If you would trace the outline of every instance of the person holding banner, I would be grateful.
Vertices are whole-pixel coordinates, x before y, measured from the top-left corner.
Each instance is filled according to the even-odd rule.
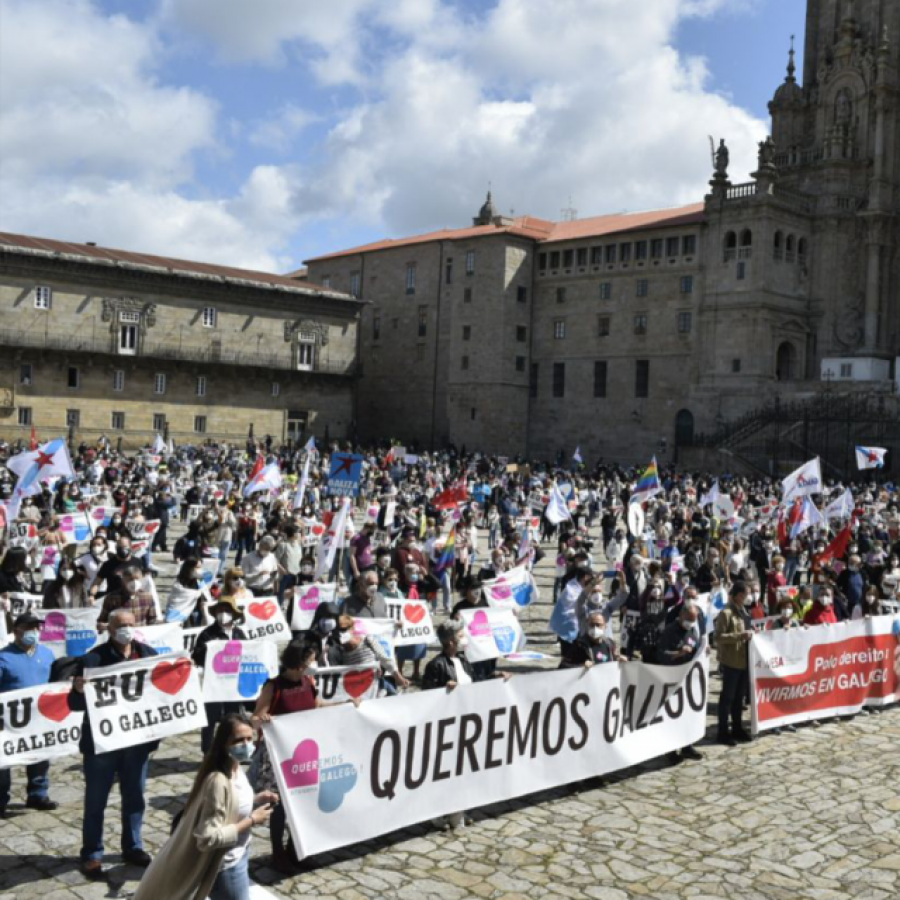
[[[215,621],[198,634],[192,657],[193,664],[201,669],[205,668],[207,659],[207,646],[210,641],[242,641],[247,639],[245,632],[234,623],[243,621],[244,614],[234,597],[222,596],[208,609]],[[204,704],[208,723],[201,731],[201,749],[205,754],[211,749],[216,724],[228,715],[243,713],[244,707],[242,703],[213,702]]]
[[[614,641],[607,636],[607,620],[601,611],[595,611],[588,614],[583,633],[579,635],[573,643],[567,655],[560,664],[561,669],[581,667],[590,668],[597,664],[616,662],[626,662],[627,658],[618,653]]]
[[[201,587],[205,573],[202,562],[195,557],[188,557],[182,564],[168,595],[165,613],[165,621],[183,623],[185,627],[199,627],[205,623],[205,599],[201,591]]]
[[[86,586],[89,591],[93,586],[100,568],[107,560],[107,545],[105,537],[95,533],[91,539],[89,552],[82,555],[75,560],[76,565],[84,570],[86,574]]]
[[[159,742],[154,741],[104,753],[96,753],[88,715],[84,719],[80,747],[83,757],[85,790],[80,871],[90,880],[96,881],[107,878],[102,863],[104,850],[103,837],[104,817],[113,783],[118,775],[120,789],[122,829],[121,839],[122,857],[125,862],[146,868],[152,859],[143,848],[141,832],[145,807],[144,793],[149,766],[149,755],[158,748]],[[81,659],[70,697],[70,707],[75,711],[86,711],[83,670],[109,667],[130,660],[156,656],[157,650],[134,639],[135,617],[131,610],[117,609],[109,614],[109,642],[98,645]]]
[[[33,612],[26,612],[17,617],[13,626],[14,641],[0,651],[0,693],[34,687],[48,683],[54,659],[53,651],[39,644],[41,621]],[[26,766],[27,789],[26,807],[49,812],[56,809],[59,804],[49,799],[49,760]],[[6,819],[11,789],[11,768],[0,768],[0,819]]]
[[[742,725],[743,701],[748,689],[749,670],[748,665],[748,645],[753,636],[749,615],[744,608],[750,597],[746,583],[737,580],[732,586],[728,603],[715,619],[716,644],[722,673],[722,686],[718,707],[718,742],[730,746],[735,746],[738,741],[749,742],[751,737]],[[729,734],[729,717],[731,722],[731,730]]]
[[[272,804],[278,802],[278,794],[272,791],[255,793],[241,767],[252,759],[254,731],[246,715],[230,714],[220,722],[214,738],[201,764],[179,821],[170,838],[144,875],[132,900],[245,900],[249,900],[250,885],[248,865],[252,828],[266,824],[272,813]]]

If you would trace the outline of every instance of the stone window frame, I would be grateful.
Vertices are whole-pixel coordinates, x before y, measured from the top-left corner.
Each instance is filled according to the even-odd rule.
[[[159,396],[163,396],[166,394],[167,384],[167,377],[166,373],[155,373],[154,376],[153,389],[154,395]]]
[[[112,388],[113,392],[122,392],[125,388],[125,369],[117,369],[113,371]]]
[[[566,319],[556,319],[553,323],[553,336],[554,340],[564,340],[566,336]]]
[[[33,414],[32,407],[26,407],[20,406],[17,410],[17,422],[20,427],[25,427],[33,425]]]
[[[52,288],[46,285],[36,285],[33,292],[34,300],[34,309],[38,310],[49,311],[52,307],[52,299],[53,293]]]
[[[206,415],[195,415],[194,420],[194,433],[199,434],[206,434],[208,421]]]
[[[218,315],[216,307],[208,306],[202,308],[201,317],[201,323],[204,328],[217,328]]]
[[[198,397],[205,397],[207,393],[207,377],[204,375],[199,375],[196,377],[195,388],[195,395]]]
[[[110,420],[111,424],[110,426],[113,431],[125,431],[126,415],[125,411],[112,411]]]
[[[18,385],[24,387],[33,387],[34,385],[33,363],[20,363],[19,368],[19,372]]]

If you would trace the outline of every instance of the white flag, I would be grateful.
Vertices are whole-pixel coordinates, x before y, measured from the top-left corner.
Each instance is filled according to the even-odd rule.
[[[350,508],[350,498],[343,498],[341,509],[334,518],[331,525],[323,535],[318,548],[318,561],[316,578],[320,578],[330,571],[335,559],[337,551],[343,544]]]
[[[852,514],[855,506],[851,491],[847,488],[842,495],[827,505],[824,511],[824,518],[829,521],[833,519],[849,518]]]
[[[565,498],[562,494],[558,485],[554,484],[550,499],[545,509],[545,514],[548,520],[555,525],[571,518]]]
[[[262,491],[279,489],[282,485],[282,478],[280,469],[277,463],[270,463],[263,468],[244,488],[244,496],[248,497],[255,493]]]
[[[309,470],[311,455],[307,455],[293,503],[293,509],[295,510],[302,507],[305,494],[309,478]]]
[[[820,462],[818,456],[797,469],[783,480],[783,492],[782,503],[786,505],[796,498],[808,496],[814,494],[823,493],[823,487]]]
[[[700,506],[703,507],[707,505],[715,504],[719,499],[720,495],[718,478],[716,479],[708,492],[703,495],[700,500]]]
[[[167,452],[167,445],[162,436],[157,433],[152,446],[152,450],[154,454],[163,454]]]

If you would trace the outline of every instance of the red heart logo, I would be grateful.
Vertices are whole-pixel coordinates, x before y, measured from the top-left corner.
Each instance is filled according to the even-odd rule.
[[[69,704],[69,690],[64,691],[50,692],[39,695],[37,704],[39,712],[46,718],[56,722],[60,722],[67,718],[71,711]]]
[[[324,525],[317,524],[312,526],[311,530],[314,536],[320,536],[324,533],[325,529]]]
[[[155,534],[158,530],[160,526],[160,521],[151,521],[146,523],[145,524],[144,529],[145,533],[150,534]]]
[[[404,616],[410,623],[415,624],[419,622],[424,618],[426,611],[424,605],[411,604],[409,603],[404,606]]]
[[[267,620],[276,614],[277,607],[276,602],[269,600],[263,603],[251,603],[248,608],[249,613],[256,618],[263,620]]]
[[[347,672],[343,678],[343,685],[346,692],[352,697],[357,698],[365,694],[372,684],[374,680],[375,674],[374,669]]]
[[[190,676],[192,668],[191,662],[186,659],[180,659],[172,662],[162,662],[155,666],[151,675],[151,682],[158,690],[171,695],[177,694],[184,687]]]

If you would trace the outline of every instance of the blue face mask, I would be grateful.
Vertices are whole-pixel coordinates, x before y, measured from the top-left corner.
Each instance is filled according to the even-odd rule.
[[[24,631],[22,638],[22,643],[29,647],[37,645],[39,638],[39,633],[35,630]]]
[[[229,752],[232,758],[239,763],[249,763],[252,757],[254,750],[252,743],[243,742],[229,748]]]

